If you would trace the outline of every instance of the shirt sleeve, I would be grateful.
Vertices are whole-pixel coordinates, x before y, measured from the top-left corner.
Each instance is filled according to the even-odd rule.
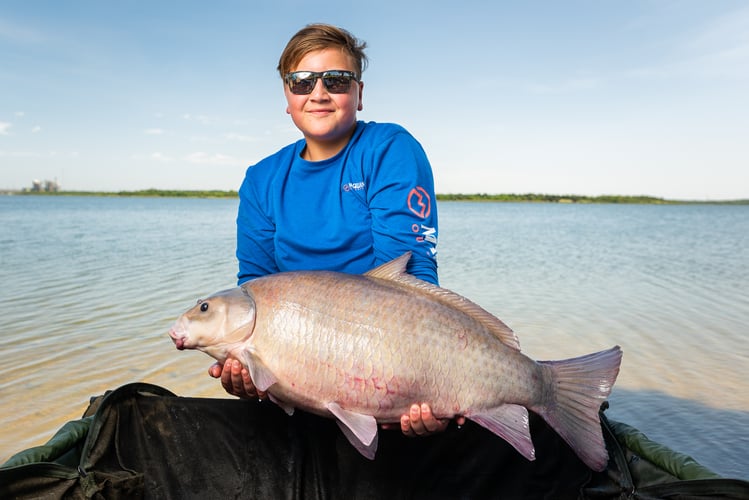
[[[397,132],[373,148],[373,167],[368,184],[367,195],[372,218],[373,245],[377,264],[381,264],[399,256],[408,251],[413,252],[406,271],[419,278],[438,285],[436,251],[438,229],[436,200],[431,166],[421,146],[405,129],[399,128]]]
[[[237,276],[239,285],[250,279],[280,271],[276,265],[274,245],[275,231],[275,224],[271,218],[270,201],[268,197],[268,189],[260,190],[266,183],[260,181],[256,167],[250,167],[247,171],[245,178],[239,191],[239,205],[237,219],[237,246],[236,254],[239,268]]]

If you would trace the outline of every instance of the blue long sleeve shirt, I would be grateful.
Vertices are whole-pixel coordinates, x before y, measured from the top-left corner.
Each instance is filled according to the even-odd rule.
[[[300,157],[306,143],[303,139],[284,148],[249,168],[239,191],[240,202],[237,220],[237,256],[239,263],[238,282],[281,271],[321,269],[360,274],[401,255],[408,250],[413,251],[407,272],[437,285],[436,247],[438,230],[436,201],[431,167],[421,145],[403,128],[394,124],[359,121],[347,146],[335,156],[324,161],[310,162]]]

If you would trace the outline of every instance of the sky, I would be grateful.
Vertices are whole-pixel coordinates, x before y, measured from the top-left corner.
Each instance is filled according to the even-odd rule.
[[[743,0],[646,0],[410,1],[344,2],[195,0],[0,0],[0,190],[30,188],[33,180],[56,180],[64,190],[107,191],[150,189],[237,190],[247,167],[302,137],[285,111],[282,83],[275,66],[288,38],[309,22],[327,22],[346,28],[368,44],[361,120],[400,123],[422,144],[432,164],[437,193],[529,193],[594,195],[646,195],[671,199],[720,200],[749,198],[749,3]]]

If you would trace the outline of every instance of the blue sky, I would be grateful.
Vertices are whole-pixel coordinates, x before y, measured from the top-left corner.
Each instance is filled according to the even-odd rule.
[[[749,4],[742,0],[517,1],[395,1],[360,2],[135,0],[3,0],[0,4],[0,189],[30,187],[32,179],[56,179],[68,190],[237,189],[248,166],[300,137],[285,110],[281,81],[274,68],[289,37],[308,22],[326,22],[341,25],[368,42],[370,66],[364,74],[364,107],[359,119],[402,123],[422,143],[432,163],[438,193],[642,194],[675,199],[749,199]]]

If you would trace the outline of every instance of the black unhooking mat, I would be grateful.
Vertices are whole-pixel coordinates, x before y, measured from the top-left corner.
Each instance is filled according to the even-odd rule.
[[[523,498],[749,498],[749,483],[714,477],[707,471],[707,479],[682,480],[641,460],[632,470],[632,452],[620,446],[604,416],[604,431],[612,458],[606,472],[592,473],[541,419],[531,415],[531,430],[538,460],[528,462],[504,441],[470,422],[460,428],[452,424],[445,433],[427,438],[406,438],[398,431],[381,431],[376,460],[366,460],[350,445],[333,421],[301,412],[289,417],[273,403],[241,400],[178,397],[159,386],[135,382],[94,399],[81,420],[67,423],[46,445],[19,452],[0,468],[0,499],[37,498],[276,499]]]

